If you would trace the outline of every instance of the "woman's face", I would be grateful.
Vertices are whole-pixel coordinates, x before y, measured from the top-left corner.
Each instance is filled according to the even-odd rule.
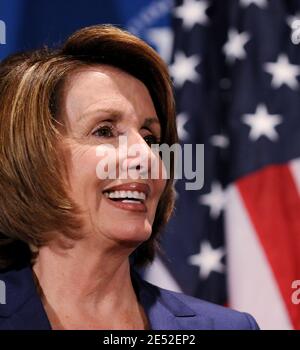
[[[162,178],[162,160],[152,152],[149,146],[153,143],[159,143],[161,133],[160,124],[150,95],[146,87],[142,82],[130,75],[114,67],[106,65],[96,65],[92,67],[82,68],[77,72],[70,76],[65,85],[62,104],[60,113],[65,122],[68,137],[65,142],[69,146],[68,159],[68,164],[71,196],[84,212],[84,226],[86,232],[100,242],[125,243],[136,246],[150,237],[153,223],[158,202],[166,184],[166,180]],[[128,149],[134,144],[141,148],[143,154],[138,153],[124,159],[124,144],[119,145],[119,136],[126,140]],[[159,178],[151,179],[151,164],[156,164],[160,168]],[[133,171],[144,169],[149,176],[141,176]],[[141,156],[147,160],[148,169],[143,167],[140,162]],[[116,177],[112,178],[108,176],[108,170],[116,170]],[[113,148],[117,157],[106,157]],[[104,161],[108,164],[104,166],[99,167],[99,163]],[[120,184],[124,187],[117,188]]]

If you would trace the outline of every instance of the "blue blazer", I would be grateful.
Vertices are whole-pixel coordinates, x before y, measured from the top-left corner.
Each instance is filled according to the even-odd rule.
[[[157,330],[212,330],[216,329],[231,330],[253,330],[258,329],[258,325],[252,316],[209,303],[196,298],[166,290],[153,285],[143,280],[136,272],[132,270],[132,280],[137,296],[147,315],[152,329]],[[51,326],[36,288],[34,282],[32,270],[30,266],[25,266],[21,268],[11,270],[4,272],[0,272],[0,281],[4,281],[6,288],[6,304],[0,304],[0,330],[51,330]]]

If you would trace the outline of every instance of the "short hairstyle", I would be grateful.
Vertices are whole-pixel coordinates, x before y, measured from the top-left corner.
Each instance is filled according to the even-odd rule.
[[[45,47],[38,50],[11,55],[0,63],[0,190],[1,194],[0,205],[0,268],[3,269],[29,261],[34,257],[31,247],[40,247],[52,240],[52,233],[58,230],[68,237],[77,239],[76,233],[81,226],[80,211],[76,204],[67,194],[67,167],[60,148],[64,136],[59,129],[58,116],[62,87],[68,77],[80,67],[102,64],[107,64],[118,68],[130,74],[144,83],[150,94],[160,121],[162,133],[161,142],[171,145],[178,142],[175,115],[175,107],[172,86],[166,65],[156,52],[142,40],[122,29],[109,25],[97,25],[78,30],[65,41],[59,48],[51,49]],[[132,255],[134,265],[141,266],[152,261],[159,246],[159,234],[171,216],[174,206],[174,157],[171,157],[171,177],[168,181],[158,204],[150,238],[139,246]]]

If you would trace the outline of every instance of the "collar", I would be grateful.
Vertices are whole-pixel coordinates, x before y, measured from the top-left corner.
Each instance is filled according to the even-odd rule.
[[[184,295],[166,290],[153,285],[143,280],[135,270],[131,269],[131,276],[134,288],[138,299],[144,309],[150,323],[151,330],[165,329],[191,330],[200,329],[211,329],[213,325],[212,319],[195,312],[187,303]],[[0,304],[0,320],[4,318],[7,323],[7,328],[16,329],[38,329],[51,330],[51,326],[34,282],[33,272],[30,266],[20,268],[0,273],[0,280],[4,281],[6,286],[6,304]]]

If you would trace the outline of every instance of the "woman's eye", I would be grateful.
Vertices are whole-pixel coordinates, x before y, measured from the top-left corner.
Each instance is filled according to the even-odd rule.
[[[159,142],[158,138],[156,136],[152,135],[148,135],[144,137],[144,139],[149,146],[151,146],[153,144],[158,144]]]
[[[113,128],[110,126],[102,126],[98,128],[93,134],[94,135],[100,137],[112,137],[113,135]]]

